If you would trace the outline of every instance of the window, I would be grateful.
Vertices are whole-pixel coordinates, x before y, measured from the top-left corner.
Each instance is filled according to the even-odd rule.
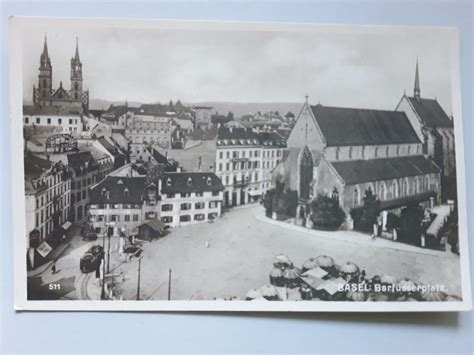
[[[195,204],[195,209],[204,209],[205,207],[205,203],[203,202],[198,202],[196,203]]]
[[[61,125],[62,123],[62,118],[58,118],[58,124]]]
[[[212,180],[210,176],[208,176],[207,179],[207,184],[209,187],[212,183]]]
[[[429,176],[426,176],[425,179],[425,191],[429,191],[430,189],[430,180]]]
[[[192,179],[193,178],[189,177],[188,176],[187,183],[188,186],[192,185]]]
[[[50,125],[51,123],[51,118],[47,118],[47,124]]]
[[[87,190],[83,190],[82,195],[82,199],[86,199],[87,197]]]
[[[219,158],[222,159],[223,159],[223,152],[219,152]]]
[[[388,158],[389,154],[389,146],[387,146],[386,149],[386,155]]]
[[[182,203],[180,206],[180,210],[190,210],[191,208],[191,203]]]
[[[408,150],[407,154],[410,155],[411,153],[411,146],[408,146]]]
[[[375,147],[374,155],[376,159],[378,156],[378,147]]]
[[[381,182],[380,186],[379,187],[379,199],[381,200],[385,200],[386,198],[386,187],[385,182]]]
[[[191,221],[191,216],[189,215],[181,215],[180,218],[180,222],[187,222]]]
[[[165,216],[161,218],[163,223],[172,223],[173,221],[173,217],[171,216]]]
[[[148,220],[156,218],[155,217],[155,212],[151,211],[153,212],[148,212],[145,214],[145,218]]]
[[[403,185],[402,188],[403,194],[404,196],[408,196],[409,194],[409,187],[408,180],[406,177],[403,181]]]
[[[357,185],[354,189],[353,194],[353,206],[356,206],[360,204],[360,191]]]
[[[217,218],[218,217],[218,213],[216,212],[211,212],[213,213],[209,213],[208,216],[208,220],[213,220]]]
[[[349,157],[351,160],[352,157],[352,153],[353,149],[351,146],[349,149]]]
[[[212,191],[212,196],[219,196],[219,191]]]
[[[400,147],[401,146],[397,145],[396,150],[396,155],[398,156],[400,153]]]
[[[190,193],[181,193],[180,196],[183,197],[181,198],[190,197]]]
[[[118,215],[110,215],[110,221],[115,222],[113,221],[118,221]]]
[[[125,214],[124,219],[125,222],[129,222],[130,220],[130,215],[126,215]]]
[[[170,193],[166,194],[167,198],[174,198],[175,197],[175,193]]]
[[[203,192],[202,191],[200,192],[196,192],[195,195],[197,197],[203,197]]]
[[[365,146],[362,146],[361,151],[362,158],[365,158]]]
[[[218,167],[218,171],[222,171],[223,169],[223,164],[221,163],[219,163]]]
[[[139,220],[139,215],[138,214],[134,214],[133,217],[133,221],[135,221],[135,222]]]
[[[228,185],[229,185],[229,176],[225,176],[225,184]]]
[[[417,145],[417,154],[421,153],[420,152],[420,145]]]
[[[418,177],[415,177],[415,188],[414,190],[416,194],[420,193],[419,177],[418,179]]]
[[[234,158],[238,158],[239,156],[239,152],[237,151],[233,151],[232,154],[233,159]]]
[[[36,124],[40,124],[40,119],[38,116],[36,119]]]
[[[392,183],[391,191],[392,197],[392,199],[397,198],[398,198],[398,184],[396,180],[395,179]]]
[[[194,216],[194,220],[197,221],[201,221],[205,220],[205,214],[197,214],[195,215]]]
[[[226,153],[226,158],[229,159],[230,157],[230,153],[228,150]]]
[[[168,211],[172,211],[173,209],[173,205],[171,204],[163,204],[161,209],[163,212]]]
[[[335,159],[338,160],[339,160],[340,156],[340,149],[338,146],[336,149],[336,155]]]
[[[219,205],[219,201],[210,201],[209,204],[209,208],[217,208]]]
[[[81,201],[81,194],[79,191],[76,195],[76,201]]]
[[[71,119],[69,119],[69,124],[73,124],[73,120]]]
[[[27,117],[25,117],[24,122],[25,120],[25,124],[28,124],[29,122],[29,118]]]

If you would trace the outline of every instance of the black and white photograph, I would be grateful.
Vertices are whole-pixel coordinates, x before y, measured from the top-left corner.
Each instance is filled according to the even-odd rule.
[[[471,309],[464,158],[462,130],[458,32],[449,28],[185,21],[14,18],[10,18],[10,72],[14,214],[15,307],[20,310],[327,311],[458,311]]]

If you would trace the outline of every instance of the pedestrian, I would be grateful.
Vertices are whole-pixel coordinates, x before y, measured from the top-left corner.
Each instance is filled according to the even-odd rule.
[[[52,272],[52,274],[55,274],[57,270],[56,267],[55,261],[53,261],[52,264],[51,268]]]

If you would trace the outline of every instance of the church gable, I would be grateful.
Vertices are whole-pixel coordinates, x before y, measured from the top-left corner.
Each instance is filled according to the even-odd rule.
[[[325,142],[319,128],[308,104],[306,102],[300,113],[289,137],[288,136],[287,145],[290,148],[302,148],[306,146],[312,151],[314,150],[319,151],[323,150],[325,146]]]
[[[69,99],[69,93],[62,87],[62,83],[61,83],[59,88],[53,93],[51,97],[55,99],[61,99],[66,100],[64,99]]]

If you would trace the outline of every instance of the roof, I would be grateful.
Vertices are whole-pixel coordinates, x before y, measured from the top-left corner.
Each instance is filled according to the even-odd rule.
[[[230,127],[220,127],[218,131],[218,145],[220,145],[221,141],[226,140],[228,144],[243,145],[252,144],[265,145],[269,144],[285,147],[286,143],[284,138],[275,132],[262,132],[258,133],[251,128]]]
[[[146,178],[144,177],[126,177],[108,176],[105,180],[92,188],[89,195],[91,204],[140,204],[142,201],[142,197],[144,190]],[[108,199],[107,197],[107,193],[108,191]]]
[[[351,185],[364,182],[369,182],[393,179],[435,173],[439,173],[440,170],[434,163],[423,156],[410,156],[403,157],[363,160],[343,161],[329,162],[341,177],[346,185]]]
[[[139,226],[139,228],[145,226],[147,226],[156,231],[160,231],[164,230],[165,226],[163,222],[159,219],[153,219],[146,222]]]
[[[85,169],[89,169],[89,171],[94,170],[97,166],[96,162],[93,157],[90,151],[82,151],[74,153],[67,155],[68,165],[74,170],[76,174],[81,172]]]
[[[183,193],[209,191],[219,191],[225,189],[221,181],[214,173],[202,172],[165,172],[162,177],[162,193]]]
[[[172,167],[172,165],[167,158],[154,148],[147,147],[148,151],[149,150],[153,157],[155,161],[159,164],[165,165],[167,167]]]
[[[439,104],[437,100],[428,99],[422,98],[418,99],[413,97],[407,97],[407,98],[421,120],[429,127],[435,128],[436,127],[453,127],[453,123],[452,121]]]
[[[313,113],[326,141],[327,146],[371,145],[390,144],[399,144],[420,143],[417,135],[404,112],[366,109],[330,107],[320,105],[312,106],[311,107]]]
[[[46,171],[52,167],[52,162],[32,154],[27,153],[24,158],[24,167],[25,179],[35,179],[39,177],[42,173]]]
[[[103,136],[99,138],[98,137],[98,141],[110,154],[114,155],[114,156],[119,154],[119,153],[118,149],[114,146]]]
[[[25,105],[23,108],[23,115],[55,115],[78,116],[82,114],[82,108],[69,107],[53,106]]]

